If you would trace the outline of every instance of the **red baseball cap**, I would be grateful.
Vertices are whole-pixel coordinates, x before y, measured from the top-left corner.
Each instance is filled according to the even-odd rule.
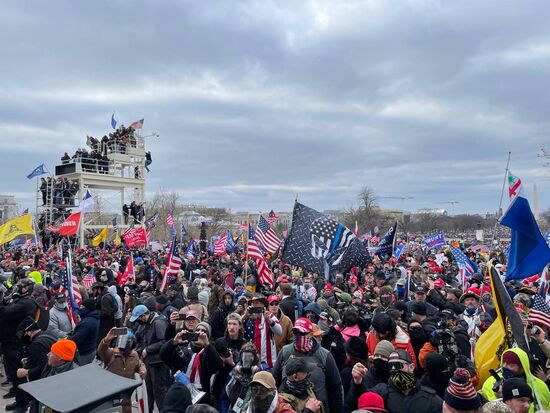
[[[442,279],[438,279],[434,281],[434,286],[439,288],[444,287],[445,287],[446,284],[445,283]]]
[[[366,392],[361,395],[358,400],[358,408],[360,411],[364,410],[378,412],[388,412],[385,408],[383,398],[379,394],[372,392]]]
[[[280,302],[280,297],[278,295],[274,294],[273,294],[268,297],[268,303],[271,303],[275,301]]]
[[[357,283],[358,282],[358,278],[354,275],[353,275],[349,278],[349,282],[353,282]]]
[[[303,333],[309,333],[313,331],[313,326],[312,322],[308,319],[303,317],[297,319],[294,325],[293,330],[297,330]]]

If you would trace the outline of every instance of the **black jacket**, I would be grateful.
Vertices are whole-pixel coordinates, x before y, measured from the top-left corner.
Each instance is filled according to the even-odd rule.
[[[20,298],[14,302],[7,305],[0,305],[0,318],[1,322],[0,335],[0,341],[3,343],[16,343],[16,333],[18,325],[28,316],[34,318],[38,307],[35,301],[30,296],[26,296]]]
[[[322,335],[321,343],[322,347],[330,351],[334,359],[339,371],[344,367],[344,363],[346,358],[346,354],[344,346],[345,341],[342,336],[343,335],[332,326],[327,333]]]
[[[286,315],[290,318],[293,324],[295,323],[295,309],[299,309],[299,304],[297,298],[295,297],[289,296],[284,298],[283,298],[280,303],[280,310]]]
[[[392,384],[388,384],[382,383],[369,390],[365,387],[364,382],[357,386],[353,381],[351,384],[350,390],[346,397],[346,411],[350,412],[357,409],[357,403],[360,396],[367,391],[378,393],[384,400],[385,407],[388,412],[397,413],[441,413],[443,400],[437,395],[435,390],[429,387],[423,386],[417,381],[415,388],[410,391],[407,396],[400,391]]]
[[[149,318],[145,324],[140,324],[136,332],[137,345],[136,349],[139,353],[145,349],[147,354],[144,360],[146,365],[154,365],[161,364],[160,350],[165,342],[165,337],[168,321],[165,317],[155,312]]]
[[[222,301],[219,305],[215,310],[210,319],[210,323],[212,330],[211,337],[213,341],[223,336],[225,331],[225,319],[229,313],[234,312],[234,297],[233,293],[226,291],[222,297]],[[231,305],[226,306],[224,300],[227,294],[231,294],[232,300]]]
[[[40,379],[41,375],[47,364],[48,358],[48,354],[50,351],[52,343],[53,344],[57,341],[57,337],[45,332],[41,332],[36,334],[28,347],[27,356],[27,363],[26,367],[28,370],[28,376],[30,381],[36,380]]]
[[[80,311],[81,321],[75,326],[74,332],[70,338],[72,340],[76,343],[80,355],[88,355],[96,351],[96,344],[98,340],[99,326],[99,315],[96,310],[92,311],[85,309]]]

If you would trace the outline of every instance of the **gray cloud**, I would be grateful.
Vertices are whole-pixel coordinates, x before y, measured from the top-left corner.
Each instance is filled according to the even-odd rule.
[[[162,137],[148,141],[154,160],[147,187],[150,194],[160,189],[180,191],[182,201],[249,210],[290,209],[295,197],[322,210],[351,205],[362,185],[370,185],[381,196],[415,196],[403,205],[410,209],[436,206],[435,202],[458,200],[455,212],[484,212],[496,210],[508,150],[513,152],[511,169],[528,187],[537,182],[542,208],[550,204],[550,184],[536,153],[548,140],[550,30],[546,21],[550,6],[541,0],[524,3],[502,1],[449,3],[440,1],[390,2],[374,1],[239,2],[121,1],[107,2],[30,2],[5,4],[0,19],[0,46],[3,51],[0,90],[0,148],[4,155],[2,192],[16,193],[23,206],[32,206],[34,184],[24,177],[41,161],[53,168],[64,150],[71,152],[84,144],[86,133],[102,136],[108,129],[112,110],[123,124],[145,116],[145,130],[158,132]],[[400,200],[382,200],[386,207],[402,207]]]

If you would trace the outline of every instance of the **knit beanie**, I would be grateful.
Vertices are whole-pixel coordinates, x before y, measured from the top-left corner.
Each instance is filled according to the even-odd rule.
[[[73,361],[76,351],[76,344],[73,340],[65,339],[61,339],[54,343],[51,347],[51,352],[61,359],[65,361]]]
[[[450,380],[444,395],[444,402],[451,407],[457,410],[477,410],[481,405],[481,400],[470,380],[470,373],[465,368],[457,368],[454,373],[453,377]]]
[[[531,388],[527,383],[525,379],[513,377],[504,381],[502,387],[502,399],[505,403],[508,400],[516,398],[525,397],[529,398],[532,402],[533,398],[533,394]]]
[[[364,360],[368,359],[368,348],[366,342],[362,339],[353,335],[349,340],[344,343],[345,350],[348,355],[353,358],[360,360]]]
[[[197,287],[193,286],[192,286],[187,289],[187,298],[191,300],[192,299],[197,300],[198,298],[199,291]]]
[[[209,323],[205,322],[201,322],[197,325],[197,329],[198,327],[202,327],[205,328],[207,332],[208,338],[210,338],[211,334],[211,327]]]
[[[389,358],[390,355],[395,349],[392,343],[387,340],[381,340],[376,346],[375,348],[374,355],[379,355],[384,357]]]
[[[175,382],[168,390],[165,396],[163,406],[162,413],[185,413],[188,406],[192,405],[192,400],[190,391],[186,385],[179,382]]]
[[[448,361],[442,354],[433,352],[429,354],[426,358],[426,371],[428,375],[432,375],[436,373],[439,373],[448,369],[449,369],[449,365]]]

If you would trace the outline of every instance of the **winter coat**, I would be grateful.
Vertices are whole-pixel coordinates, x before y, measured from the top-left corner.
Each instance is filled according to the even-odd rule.
[[[521,364],[526,376],[527,383],[531,388],[535,387],[542,404],[537,410],[550,410],[550,391],[546,383],[531,373],[529,358],[526,352],[519,348],[513,348],[503,352],[503,357],[506,352],[513,352],[519,357]],[[481,391],[487,400],[491,401],[497,398],[493,391],[493,386],[496,380],[492,375],[483,384]],[[535,410],[536,399],[535,402],[531,403],[529,412],[533,413]],[[502,373],[498,372],[499,376],[502,377]],[[502,366],[502,357],[501,359],[501,364]]]
[[[279,323],[282,329],[282,335],[275,336],[275,341],[277,352],[279,352],[284,345],[288,344],[293,342],[293,332],[292,330],[293,326],[292,322],[289,317],[285,315],[282,311],[278,312]]]
[[[27,349],[27,362],[26,367],[28,370],[28,377],[30,381],[39,380],[48,360],[48,354],[51,349],[51,345],[57,341],[57,338],[51,334],[43,332],[40,332],[34,336],[30,344]]]
[[[298,301],[295,297],[287,296],[280,301],[280,305],[279,307],[282,312],[289,318],[294,325],[295,321],[295,309],[299,309],[299,305]],[[299,318],[300,314],[298,314]]]
[[[26,296],[20,298],[12,303],[5,305],[0,304],[0,318],[1,322],[0,335],[0,342],[5,343],[16,343],[16,334],[17,328],[21,321],[28,316],[35,318],[36,312],[38,307],[35,301],[30,296]]]
[[[322,335],[321,343],[322,347],[330,351],[334,359],[339,370],[341,370],[344,366],[346,355],[344,344],[345,342],[340,332],[335,329],[335,327],[331,327],[329,331]]]
[[[165,335],[168,324],[168,320],[163,316],[157,313],[152,313],[145,324],[140,324],[136,331],[137,347],[137,351],[140,352],[146,349],[146,356],[144,361],[147,366],[152,365],[157,365],[162,363],[160,355],[160,350],[165,342]]]
[[[105,293],[98,298],[96,306],[99,313],[100,323],[99,333],[98,338],[99,340],[106,336],[109,331],[115,326],[115,301],[110,293]]]
[[[80,313],[81,320],[76,326],[73,333],[70,338],[76,343],[80,355],[83,356],[88,355],[95,352],[98,339],[99,327],[99,313],[95,310],[91,311],[87,309],[82,309]]]
[[[411,356],[412,361],[413,359],[413,364],[417,364],[415,353],[409,337],[401,328],[402,327],[396,326],[396,336],[391,342],[396,350],[401,349],[406,350]],[[369,356],[374,356],[374,353],[376,346],[380,341],[376,334],[374,330],[371,330],[367,337],[367,344],[369,352]]]
[[[400,391],[390,382],[389,384],[381,383],[369,390],[365,387],[364,382],[358,385],[352,381],[350,390],[346,397],[346,410],[351,411],[357,409],[357,402],[359,398],[364,392],[369,391],[379,394],[384,400],[384,404],[387,411],[393,413],[441,413],[443,401],[436,393],[434,389],[422,385],[417,381],[415,387],[406,395]]]
[[[211,316],[210,320],[210,324],[212,329],[211,338],[215,340],[223,336],[225,331],[225,319],[229,313],[233,312],[235,307],[234,304],[234,294],[230,291],[226,291],[223,295],[218,307]],[[226,306],[224,301],[226,295],[230,295],[232,300],[230,305]]]
[[[65,338],[69,336],[73,330],[71,322],[68,314],[67,309],[63,310],[58,309],[54,306],[49,312],[49,323],[47,331],[49,332],[58,338]]]
[[[122,314],[123,304],[121,299],[117,292],[116,286],[113,285],[108,287],[108,292],[115,300],[118,308],[117,309],[114,315],[115,320],[119,320],[122,318]]]
[[[359,327],[356,323],[356,325],[348,327],[346,327],[340,330],[340,332],[342,335],[343,339],[347,342],[352,336],[358,337],[362,334]]]

